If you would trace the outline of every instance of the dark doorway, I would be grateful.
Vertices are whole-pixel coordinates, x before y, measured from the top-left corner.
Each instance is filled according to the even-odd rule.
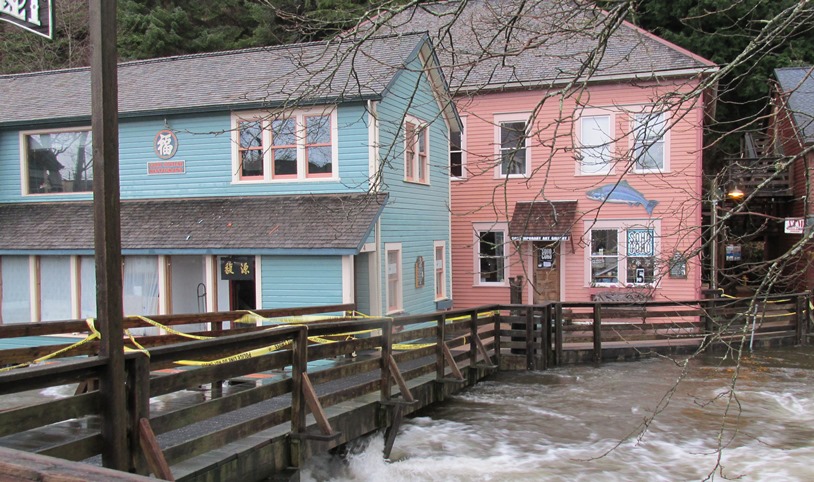
[[[229,285],[230,289],[230,310],[253,310],[257,308],[256,301],[255,281],[252,279],[250,280],[231,280]]]

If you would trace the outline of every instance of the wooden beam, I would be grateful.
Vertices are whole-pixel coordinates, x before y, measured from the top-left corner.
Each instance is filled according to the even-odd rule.
[[[303,395],[307,405],[317,423],[317,425],[324,434],[329,435],[333,435],[333,430],[321,405],[319,399],[307,373],[303,372],[302,375],[302,385]]]
[[[444,357],[451,370],[454,377],[459,380],[464,380],[464,377],[461,372],[457,365],[451,352],[447,344],[443,343],[442,345]]]
[[[145,456],[150,471],[158,478],[169,481],[175,481],[173,475],[155,436],[148,419],[143,418],[139,420],[139,440],[140,446]]]
[[[405,401],[412,402],[416,402],[406,383],[402,376],[397,364],[395,360],[392,355],[388,358],[388,362],[390,369],[391,374],[396,381],[398,385],[402,395]]]

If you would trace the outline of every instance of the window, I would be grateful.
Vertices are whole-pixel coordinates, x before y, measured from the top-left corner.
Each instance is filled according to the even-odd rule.
[[[403,310],[402,303],[402,281],[401,258],[401,245],[397,243],[395,244],[386,244],[385,248],[386,254],[387,280],[387,309],[388,313],[399,312]]]
[[[23,133],[24,169],[24,189],[26,194],[75,193],[93,191],[92,135],[90,130],[63,130],[49,132]]]
[[[450,177],[459,178],[463,177],[463,136],[462,132],[451,132],[449,134],[449,144],[450,166]]]
[[[414,118],[409,117],[405,123],[405,181],[423,183],[425,184],[429,182],[429,156],[428,134],[426,125]]]
[[[505,231],[501,230],[490,229],[476,231],[477,235],[478,251],[478,265],[477,267],[478,277],[479,284],[498,283],[502,284],[506,281],[505,264]]]
[[[654,231],[651,229],[628,229],[626,247],[627,258],[626,269],[627,273],[626,280],[627,284],[653,284],[655,279],[655,264]]]
[[[72,295],[71,291],[72,281],[72,275],[71,260],[69,256],[41,256],[39,260],[40,292],[39,306],[41,311],[40,321],[65,320],[72,319]]]
[[[665,170],[665,139],[667,123],[664,113],[641,113],[634,116],[633,136],[634,140],[633,154],[634,158],[636,171],[660,171]]]
[[[435,299],[438,300],[446,299],[446,274],[445,251],[445,241],[436,241],[434,244],[434,262],[435,284]]]
[[[591,248],[590,252],[591,280],[591,284],[607,284],[618,283],[619,268],[618,263],[618,231],[615,229],[596,229],[591,231]]]
[[[527,146],[526,121],[513,121],[499,123],[500,133],[500,176],[525,176],[527,172]]]
[[[656,264],[655,229],[639,225],[635,227],[611,226],[614,222],[597,222],[598,226],[590,230],[590,252],[589,256],[590,284],[594,286],[602,286],[624,284],[629,286],[634,285],[654,285],[656,281]]]
[[[336,127],[334,114],[323,110],[297,111],[283,114],[265,115],[258,113],[242,113],[234,118],[235,168],[234,181],[267,181],[301,180],[319,178],[334,178],[338,173],[336,163]]]
[[[611,172],[612,168],[611,142],[612,138],[611,127],[611,115],[595,115],[591,116],[583,116],[580,120],[579,159],[579,174],[607,174]]]
[[[0,260],[0,324],[25,323],[32,321],[31,304],[31,276],[29,256],[2,256]]]

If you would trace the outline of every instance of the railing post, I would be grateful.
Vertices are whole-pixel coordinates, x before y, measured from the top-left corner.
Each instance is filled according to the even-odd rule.
[[[601,327],[601,312],[602,308],[600,303],[595,303],[593,310],[593,357],[595,363],[601,363],[602,359],[602,350]]]
[[[474,369],[477,362],[477,346],[476,337],[478,337],[478,314],[477,310],[473,310],[470,314],[470,334],[469,349],[470,367]],[[489,360],[484,360],[484,363],[489,363]]]
[[[554,325],[555,323],[555,366],[562,366],[563,337],[563,311],[561,303],[556,303],[554,308],[555,314]]]
[[[439,317],[436,329],[436,335],[437,339],[436,348],[436,380],[441,381],[444,379],[445,364],[444,349],[443,351],[445,340],[445,325],[446,315],[442,313]]]
[[[796,344],[800,345],[804,343],[804,320],[807,319],[805,310],[806,308],[805,297],[802,295],[798,295],[795,297],[796,305]]]
[[[494,349],[495,363],[499,368],[501,357],[501,317],[500,313],[495,310],[493,311],[494,325]]]
[[[150,395],[150,384],[149,361],[146,355],[140,353],[125,358],[126,382],[126,396],[128,408],[128,433],[129,471],[143,475],[148,475],[149,471],[141,448],[140,435],[140,419],[149,419],[150,415],[149,403]]]
[[[525,336],[525,350],[527,370],[534,370],[534,351],[533,338],[534,316],[534,307],[528,307],[526,311]]]
[[[293,341],[292,352],[292,382],[291,405],[291,433],[289,437],[290,445],[290,463],[292,467],[299,467],[303,461],[302,442],[298,435],[304,433],[306,426],[306,403],[303,391],[304,381],[303,373],[307,371],[307,326],[301,325]]]
[[[382,402],[390,400],[391,396],[392,379],[388,360],[392,353],[392,334],[393,324],[392,320],[386,320],[385,324],[382,330],[381,357],[380,369],[381,373],[380,385],[381,394],[380,399]]]
[[[541,363],[540,370],[547,370],[549,365],[551,350],[551,344],[550,337],[551,325],[550,325],[552,310],[552,303],[548,303],[543,307],[543,311],[541,317],[541,341],[540,346],[541,348],[540,353]]]

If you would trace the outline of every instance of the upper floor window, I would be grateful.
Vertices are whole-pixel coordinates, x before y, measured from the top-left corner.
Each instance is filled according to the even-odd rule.
[[[428,137],[427,126],[423,123],[414,118],[408,116],[405,122],[405,180],[410,182],[429,183],[429,141]]]
[[[613,165],[611,152],[612,136],[610,115],[590,115],[581,117],[579,121],[579,173],[588,175],[595,174],[607,174],[611,172]]]
[[[449,158],[450,177],[460,178],[463,177],[463,137],[462,132],[449,131],[449,153],[450,159]]]
[[[495,283],[504,284],[507,278],[506,269],[506,242],[505,229],[498,226],[485,226],[479,230],[479,226],[475,226],[477,239],[477,261],[476,272],[478,273],[477,284],[491,284]]]
[[[500,160],[499,173],[501,177],[510,176],[525,176],[527,173],[528,162],[527,155],[527,135],[526,131],[527,125],[525,121],[513,121],[509,122],[500,122],[499,126],[500,134]]]
[[[23,186],[25,194],[73,193],[93,191],[92,135],[90,130],[83,129],[41,132],[23,133]]]
[[[654,113],[640,113],[634,115],[633,138],[633,153],[636,171],[662,171],[666,169],[665,156],[665,140],[667,124],[665,115],[662,111]]]
[[[335,117],[333,113],[322,110],[298,111],[281,114],[264,115],[260,113],[242,113],[235,116],[234,125],[235,163],[234,180],[241,181],[301,180],[315,178],[332,178],[337,176],[336,156],[337,150]]]

